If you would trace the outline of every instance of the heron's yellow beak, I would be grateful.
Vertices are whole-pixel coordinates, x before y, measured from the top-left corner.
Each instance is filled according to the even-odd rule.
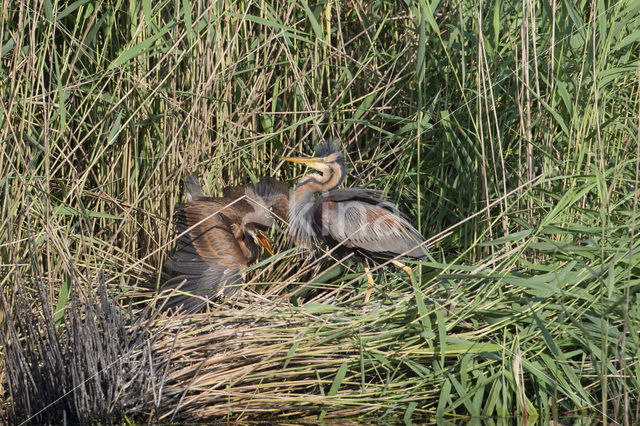
[[[260,230],[255,230],[254,237],[256,242],[260,245],[272,256],[274,255],[270,238]]]
[[[325,158],[321,157],[313,157],[301,158],[297,157],[293,158],[287,157],[281,160],[286,161],[292,162],[301,163],[309,167],[319,171],[324,172],[327,168],[327,162]]]
[[[315,164],[322,162],[322,159],[319,158],[309,157],[304,158],[300,157],[286,157],[281,160],[286,161],[300,163],[308,165]]]

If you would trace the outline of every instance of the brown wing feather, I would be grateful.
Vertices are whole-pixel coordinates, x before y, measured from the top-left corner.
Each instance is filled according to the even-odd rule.
[[[205,196],[195,175],[188,175],[185,181],[186,194],[192,202],[176,206],[176,223],[179,236],[176,250],[165,264],[166,268],[176,274],[181,274],[170,279],[163,285],[163,290],[181,293],[170,298],[167,307],[180,307],[189,311],[200,309],[206,301],[221,296],[231,296],[242,282],[241,271],[245,269],[249,260],[247,256],[254,258],[258,255],[251,250],[252,241],[239,242],[236,238],[239,225],[248,214],[255,214],[255,207],[245,196],[249,188],[254,195],[262,198],[261,202],[270,206],[274,214],[286,217],[289,191],[287,186],[272,179],[267,179],[255,184],[234,186],[223,189],[224,197],[214,198]]]
[[[225,203],[210,201],[198,201],[177,206],[176,218],[179,236],[176,251],[166,262],[167,269],[182,275],[173,278],[165,283],[163,290],[178,289],[182,292],[193,293],[195,297],[184,294],[173,296],[168,303],[168,307],[175,307],[182,305],[184,309],[195,310],[204,305],[205,298],[214,299],[221,295],[230,296],[235,292],[242,281],[240,272],[247,267],[246,259],[231,229],[231,221],[226,214]]]
[[[231,200],[240,198],[245,195],[246,191],[246,187],[249,185],[238,185],[234,186],[231,186],[225,187],[221,190],[223,191],[223,196],[226,198],[233,199]]]

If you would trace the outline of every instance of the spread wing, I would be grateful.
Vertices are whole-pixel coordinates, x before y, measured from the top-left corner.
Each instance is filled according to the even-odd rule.
[[[235,200],[240,198],[244,196],[246,192],[246,189],[247,185],[238,185],[236,186],[229,186],[225,187],[222,189],[224,197]]]
[[[166,268],[180,275],[168,280],[163,286],[162,291],[173,291],[166,308],[180,307],[189,312],[197,310],[205,305],[207,299],[214,299],[222,295],[228,297],[235,293],[242,281],[240,272],[246,268],[246,259],[232,232],[229,219],[219,211],[225,206],[218,203],[207,201],[198,201],[177,206],[176,223],[179,236],[175,253],[165,263]]]
[[[426,257],[426,249],[417,246],[426,240],[400,213],[393,203],[380,201],[379,191],[363,190],[349,191],[341,190],[331,191],[327,196],[318,198],[314,213],[314,221],[317,229],[325,240],[338,244],[342,243],[346,247],[381,257],[394,257],[400,255],[404,257],[419,259]]]

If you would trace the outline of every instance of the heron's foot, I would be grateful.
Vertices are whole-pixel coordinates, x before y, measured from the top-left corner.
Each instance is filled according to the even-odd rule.
[[[365,272],[368,283],[367,290],[365,296],[364,302],[366,305],[369,301],[373,288],[375,285],[375,283],[368,267],[365,267]]]
[[[410,267],[399,261],[395,260],[391,260],[391,263],[397,267],[405,271],[409,277],[412,287],[413,288],[415,288],[415,284],[413,275],[413,271]]]

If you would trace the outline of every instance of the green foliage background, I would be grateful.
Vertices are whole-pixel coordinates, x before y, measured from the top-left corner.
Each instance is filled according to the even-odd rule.
[[[124,305],[132,302],[136,311],[147,305],[162,281],[159,269],[174,240],[169,219],[187,170],[197,171],[208,193],[269,175],[294,183],[303,170],[283,165],[279,157],[310,152],[321,138],[337,138],[345,147],[350,174],[345,185],[385,189],[430,240],[431,260],[416,269],[413,288],[402,270],[377,268],[372,303],[362,303],[366,285],[361,266],[346,264],[339,273],[325,274],[336,262],[288,250],[285,236],[279,237],[281,256],[266,262],[253,287],[236,302],[222,302],[217,310],[236,317],[269,319],[251,345],[271,344],[275,327],[282,362],[268,363],[257,357],[263,376],[222,377],[224,386],[240,394],[208,408],[183,402],[193,416],[289,415],[318,417],[373,414],[383,419],[471,416],[500,417],[523,415],[555,418],[580,413],[615,422],[638,418],[640,289],[637,226],[639,112],[640,1],[323,1],[75,1],[2,2],[0,69],[0,189],[0,282],[9,300],[19,285],[34,290],[43,284],[60,321],[68,298],[70,277],[90,289],[102,273],[112,294]],[[267,398],[265,376],[272,380]]]

